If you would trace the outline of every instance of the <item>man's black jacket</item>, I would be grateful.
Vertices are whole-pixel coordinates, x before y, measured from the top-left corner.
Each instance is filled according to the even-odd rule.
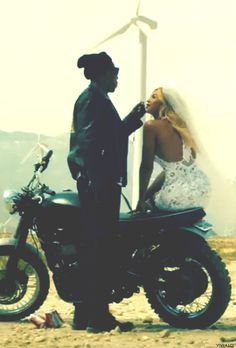
[[[125,119],[121,120],[114,106],[109,98],[92,82],[87,89],[80,95],[75,104],[74,109],[71,135],[70,138],[70,151],[68,157],[68,164],[73,178],[76,179],[80,173],[85,174],[94,185],[100,188],[106,187],[110,183],[120,183],[124,187],[127,183],[127,164],[128,142],[128,136],[142,125],[139,114],[130,113]]]

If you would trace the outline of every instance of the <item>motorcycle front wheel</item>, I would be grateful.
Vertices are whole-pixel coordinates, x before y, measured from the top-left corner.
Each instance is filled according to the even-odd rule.
[[[177,328],[198,329],[203,329],[208,327],[215,323],[224,313],[230,300],[231,292],[231,283],[229,274],[224,263],[217,253],[209,247],[205,241],[198,240],[193,243],[174,243],[174,247],[162,247],[154,258],[156,264],[152,263],[151,267],[149,280],[145,281],[144,288],[148,301],[153,309],[159,316],[164,321]]]
[[[11,287],[8,287],[4,280],[5,278],[7,261],[14,250],[14,246],[10,245],[1,245],[0,248],[0,321],[15,321],[26,317],[37,310],[43,303],[48,295],[49,287],[49,277],[47,269],[44,263],[38,255],[26,249],[23,251],[17,264],[17,269],[14,281]]]

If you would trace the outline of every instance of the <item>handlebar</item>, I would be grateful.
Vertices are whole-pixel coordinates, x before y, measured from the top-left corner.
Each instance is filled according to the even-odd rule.
[[[56,193],[55,192],[45,185],[42,185],[39,180],[40,173],[41,173],[47,168],[49,161],[53,154],[53,152],[52,150],[48,150],[45,156],[43,156],[42,160],[34,165],[34,174],[30,181],[26,187],[26,191],[31,190],[33,190],[35,193],[39,188],[42,193],[45,193],[49,195],[53,195]]]
[[[47,163],[50,159],[53,153],[52,149],[51,151],[50,149],[47,154],[43,157],[42,161],[47,161]]]
[[[48,186],[44,185],[43,185],[42,189],[43,187],[43,192],[49,195],[53,195],[52,196],[56,194],[56,192],[55,191],[50,189]]]
[[[53,154],[53,151],[51,150],[50,149],[47,153],[42,159],[40,163],[36,163],[35,166],[35,172],[39,171],[40,172],[42,173],[47,167],[50,159]]]
[[[45,170],[47,167],[50,159],[53,154],[53,151],[51,150],[49,150],[47,154],[42,158],[42,160],[41,164],[42,168],[41,172]]]

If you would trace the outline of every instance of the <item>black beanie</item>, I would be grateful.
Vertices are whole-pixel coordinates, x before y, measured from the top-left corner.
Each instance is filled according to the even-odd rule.
[[[77,64],[78,68],[84,68],[84,74],[86,78],[92,80],[96,80],[96,78],[102,75],[108,70],[112,70],[115,72],[114,73],[118,74],[119,68],[115,67],[115,66],[110,56],[105,52],[100,52],[102,53],[94,54],[86,54],[80,57],[78,60]]]

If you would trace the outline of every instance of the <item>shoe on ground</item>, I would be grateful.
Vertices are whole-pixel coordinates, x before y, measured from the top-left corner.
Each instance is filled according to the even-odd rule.
[[[87,328],[87,321],[86,323],[80,322],[73,322],[72,325],[72,329],[75,330],[86,330]]]
[[[74,317],[73,315],[72,329],[75,330],[86,330],[88,323],[88,317],[87,310],[86,306],[82,303],[78,304],[75,304]]]
[[[88,326],[87,327],[87,332],[90,333],[95,333],[108,332],[115,329],[115,328],[119,328],[121,330],[119,331],[125,332],[132,331],[134,327],[134,325],[130,322],[120,322],[115,319],[116,320],[105,323],[107,322],[101,323],[103,322],[89,322]]]

